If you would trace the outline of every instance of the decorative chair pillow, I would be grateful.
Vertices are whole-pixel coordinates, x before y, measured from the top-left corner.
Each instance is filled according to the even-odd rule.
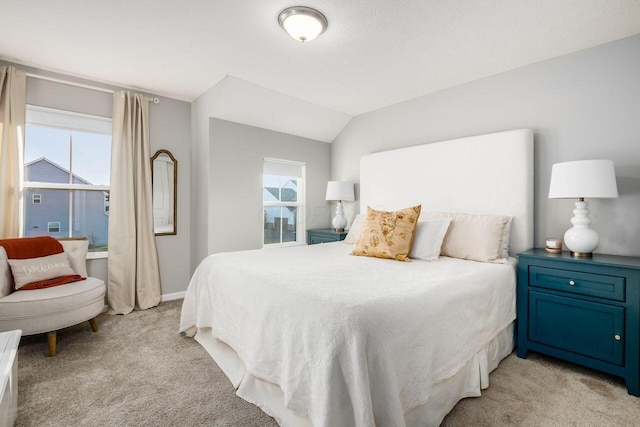
[[[443,241],[449,227],[451,220],[450,218],[437,218],[418,222],[416,228],[414,239],[409,256],[413,259],[419,259],[427,261],[437,261],[440,254]]]
[[[0,298],[10,294],[12,291],[12,279],[11,270],[9,265],[7,261],[7,255],[4,247],[0,246]]]
[[[58,254],[35,258],[25,259],[8,259],[7,261],[10,265],[14,280],[16,290],[36,289],[60,285],[74,281],[83,280],[80,275],[76,275],[70,264],[67,254],[63,252]]]
[[[6,258],[18,260],[36,258],[62,253],[64,250],[60,242],[52,237],[48,236],[40,236],[36,237],[31,237],[4,239],[0,240],[0,245],[5,249]],[[13,278],[10,272],[10,268],[7,262],[6,268],[9,272],[9,276],[10,292],[17,290]],[[0,288],[1,293],[4,288],[4,283]],[[4,282],[1,277],[0,281]]]
[[[60,242],[66,254],[68,255],[70,264],[75,273],[86,278],[88,275],[86,261],[89,243],[87,239],[61,239]]]
[[[350,255],[365,256],[392,259],[400,261],[410,261],[409,254],[413,241],[417,222],[422,207],[419,205],[393,212],[378,211],[368,207],[366,220],[360,238]]]

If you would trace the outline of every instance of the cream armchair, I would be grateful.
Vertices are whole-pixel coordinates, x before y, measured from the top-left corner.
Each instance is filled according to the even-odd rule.
[[[0,245],[0,332],[5,331],[20,329],[23,335],[31,335],[43,333],[48,333],[49,355],[53,358],[56,354],[56,331],[88,320],[93,331],[97,333],[98,329],[95,317],[103,311],[106,286],[102,280],[88,276],[86,268],[86,257],[88,249],[88,240],[72,240],[61,240],[62,245],[69,258],[71,266],[77,274],[88,277],[84,280],[50,288],[18,291],[11,293],[11,273],[5,250]]]

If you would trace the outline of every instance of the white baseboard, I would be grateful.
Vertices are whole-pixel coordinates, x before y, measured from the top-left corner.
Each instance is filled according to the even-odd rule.
[[[171,301],[173,300],[184,299],[186,292],[187,291],[180,291],[182,292],[178,292],[167,294],[163,294],[161,297],[161,302]]]
[[[165,302],[174,300],[183,299],[184,299],[186,292],[187,291],[183,291],[174,293],[167,294],[163,294],[161,297],[161,302]],[[108,312],[109,308],[109,306],[105,304],[102,312],[104,313]]]

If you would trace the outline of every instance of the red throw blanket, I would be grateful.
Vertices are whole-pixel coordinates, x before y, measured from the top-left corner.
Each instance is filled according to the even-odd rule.
[[[0,246],[4,247],[8,259],[26,259],[35,258],[58,254],[64,252],[62,245],[58,240],[48,236],[23,238],[6,239],[0,240]],[[68,275],[32,283],[24,286],[19,290],[39,289],[61,285],[86,279],[78,275]],[[12,290],[15,291],[15,286],[12,275]]]
[[[57,254],[63,252],[63,247],[59,241],[49,236],[43,236],[41,237],[17,238],[0,240],[0,246],[4,247],[7,254],[7,258],[12,259],[25,259],[34,258]]]

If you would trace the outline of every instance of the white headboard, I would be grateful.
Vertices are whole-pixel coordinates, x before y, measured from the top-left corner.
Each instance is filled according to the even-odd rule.
[[[513,216],[509,253],[514,254],[533,247],[533,130],[522,129],[427,144],[371,154],[361,158],[360,181],[360,212],[366,212],[367,205],[379,210],[396,210],[421,203],[423,212],[456,212],[500,214]]]

